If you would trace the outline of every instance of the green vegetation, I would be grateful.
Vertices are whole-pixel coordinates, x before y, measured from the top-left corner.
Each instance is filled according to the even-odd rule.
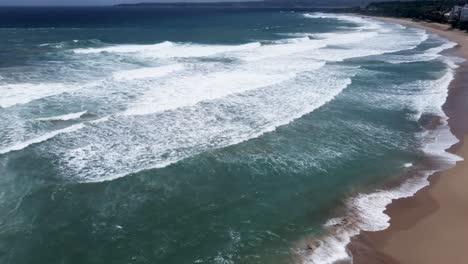
[[[378,2],[369,4],[365,9],[361,9],[361,13],[369,15],[409,18],[444,23],[450,23],[445,15],[456,5],[463,5],[468,3],[468,0],[419,0],[417,1],[400,1]],[[463,29],[468,30],[468,23],[462,23],[457,21],[451,22],[452,26]]]

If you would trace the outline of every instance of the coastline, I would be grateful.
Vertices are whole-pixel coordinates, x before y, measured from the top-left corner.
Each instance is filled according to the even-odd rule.
[[[347,248],[353,258],[353,264],[383,263],[388,264],[408,264],[423,263],[427,264],[452,263],[459,263],[466,258],[465,246],[468,242],[468,212],[466,205],[468,201],[468,193],[465,188],[468,184],[468,176],[463,175],[468,169],[468,162],[459,160],[453,168],[433,174],[428,179],[430,184],[420,190],[413,196],[395,200],[387,206],[385,212],[390,218],[390,225],[386,230],[373,232],[365,231],[354,237]],[[443,108],[448,118],[448,124],[452,133],[459,139],[459,142],[447,150],[463,158],[468,157],[468,143],[464,138],[468,139],[468,120],[465,120],[468,112],[468,60],[459,65],[455,72],[455,77],[450,84],[447,98]],[[452,55],[468,59],[468,34],[458,30],[450,29],[449,25],[434,23],[413,21],[408,19],[403,19],[380,17],[370,17],[374,19],[421,28],[427,31],[438,35],[458,44],[455,48],[450,51]]]

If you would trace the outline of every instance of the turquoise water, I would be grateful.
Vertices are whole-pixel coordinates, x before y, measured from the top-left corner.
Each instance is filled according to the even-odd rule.
[[[293,262],[328,263],[348,257],[344,251],[345,240],[357,230],[385,228],[386,221],[381,212],[389,197],[404,195],[424,183],[415,183],[403,190],[365,195],[398,176],[429,153],[440,154],[431,143],[441,135],[451,143],[449,134],[430,134],[422,127],[427,116],[445,117],[441,109],[454,66],[447,57],[438,54],[454,44],[421,30],[346,15],[260,10],[176,10],[101,8],[76,9],[3,9],[0,21],[0,176],[0,263],[289,263]],[[322,244],[314,253],[304,250],[306,237]],[[357,225],[332,224],[352,215]]]

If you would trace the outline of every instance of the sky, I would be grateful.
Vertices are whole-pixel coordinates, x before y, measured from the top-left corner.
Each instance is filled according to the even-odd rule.
[[[247,1],[245,0],[156,0],[158,1],[152,0],[0,0],[0,6],[53,6],[51,5],[58,6],[56,5],[63,6],[92,5],[96,6],[97,5],[113,5],[123,3],[130,3],[153,2],[211,2],[234,1]]]

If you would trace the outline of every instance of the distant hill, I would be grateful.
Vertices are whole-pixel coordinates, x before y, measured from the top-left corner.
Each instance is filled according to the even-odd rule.
[[[125,7],[151,6],[154,7],[225,7],[248,8],[303,8],[326,7],[364,7],[372,1],[369,0],[268,0],[264,1],[246,1],[238,2],[234,1],[230,2],[191,2],[193,3],[186,2],[164,3],[151,3],[147,2],[127,4],[120,4],[116,6]]]
[[[191,2],[193,3],[187,2],[161,3],[155,3],[147,2],[137,3],[121,4],[115,5],[121,7],[257,7],[255,6],[261,7],[266,5],[263,1],[253,1],[251,2]]]
[[[120,7],[141,7],[180,8],[234,8],[289,8],[293,9],[308,8],[359,8],[383,15],[390,15],[395,16],[399,14],[403,17],[411,17],[415,16],[426,17],[433,17],[432,13],[436,10],[441,11],[445,11],[457,4],[463,4],[468,2],[468,0],[402,0],[398,1],[378,0],[267,0],[263,1],[249,1],[211,2],[189,2],[161,3],[149,2],[122,4],[116,5]]]

